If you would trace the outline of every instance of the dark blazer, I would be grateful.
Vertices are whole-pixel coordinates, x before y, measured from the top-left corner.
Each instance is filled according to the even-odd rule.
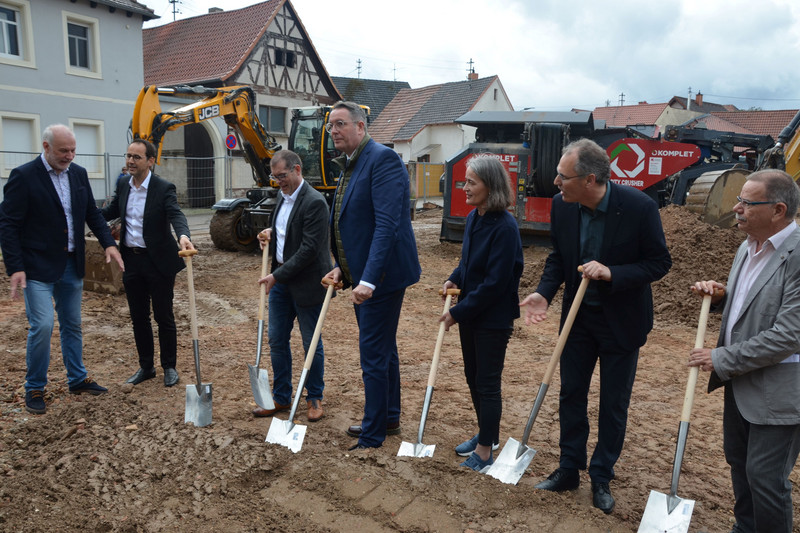
[[[329,249],[328,228],[329,210],[325,198],[304,180],[288,220],[283,253],[284,264],[279,265],[276,258],[277,238],[270,239],[269,250],[271,257],[271,271],[276,281],[287,286],[292,297],[299,307],[308,307],[318,305],[324,301],[326,290],[320,282],[331,269],[331,257]],[[277,215],[284,202],[283,196],[279,195],[279,200],[275,211]],[[271,223],[274,238],[275,234],[276,215]]]
[[[27,279],[45,282],[55,282],[61,277],[66,267],[68,246],[68,228],[64,209],[40,155],[32,161],[12,170],[9,179],[4,188],[4,199],[0,207],[0,246],[8,275],[24,270]],[[94,200],[86,170],[73,162],[67,170],[71,193],[71,202],[77,275],[82,278],[85,274],[85,225],[89,226],[103,248],[116,246],[108,227]]]
[[[169,228],[174,228],[176,234],[190,236],[188,223],[177,202],[176,188],[174,184],[151,173],[143,216],[143,236],[148,254],[163,276],[173,276],[185,267],[185,263],[177,254],[180,248]],[[109,204],[102,209],[102,215],[107,221],[120,217],[120,244],[125,246],[126,228],[126,210],[130,189],[129,180],[118,180],[115,196]]]
[[[354,283],[358,284],[362,279],[376,285],[374,296],[393,292],[404,288],[419,281],[421,272],[415,240],[410,219],[409,200],[410,196],[408,174],[400,157],[392,150],[369,139],[356,160],[341,206],[339,226],[347,261]],[[331,216],[331,237],[335,235]],[[338,258],[334,247],[334,257],[338,267]]]
[[[449,278],[461,291],[456,305],[450,309],[451,317],[460,324],[489,329],[499,329],[512,328],[514,319],[520,317],[518,290],[524,262],[519,228],[513,216],[505,210],[488,212],[479,217],[476,208],[467,216],[460,262]]]
[[[653,304],[650,284],[664,276],[671,267],[671,257],[667,248],[657,204],[641,191],[609,182],[610,194],[601,252],[596,260],[611,269],[612,282],[597,281],[602,308],[616,338],[623,348],[632,350],[643,346],[653,325]],[[551,212],[551,237],[553,250],[547,258],[543,275],[536,291],[551,302],[561,284],[565,284],[561,323],[565,320],[581,279],[577,269],[580,264],[580,203],[564,203],[561,193],[554,197]]]

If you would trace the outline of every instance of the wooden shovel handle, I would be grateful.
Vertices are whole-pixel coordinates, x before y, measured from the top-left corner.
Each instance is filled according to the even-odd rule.
[[[189,297],[189,302],[191,322],[191,327],[192,339],[196,341],[199,340],[196,313],[196,306],[195,293],[193,279],[192,256],[198,254],[197,250],[183,250],[178,252],[179,256],[183,257],[187,268],[187,281]]]
[[[199,253],[200,252],[196,249],[191,249],[187,250],[180,250],[178,253],[179,256],[185,258],[193,256]]]
[[[427,384],[428,388],[434,386],[438,370],[438,366],[445,330],[445,323],[442,321],[439,322],[439,328]],[[453,296],[456,296],[460,294],[460,289],[448,289],[446,292],[440,289],[438,294],[442,295],[446,293],[445,301],[443,307],[442,315],[444,315],[450,308]]]
[[[684,398],[684,402],[681,417],[681,422],[689,423],[694,400],[694,396],[699,370],[697,366],[690,367]],[[711,304],[712,295],[707,294],[703,294],[703,297],[694,348],[703,348],[706,332],[707,321]],[[723,289],[717,289],[713,296],[719,296],[724,295]],[[692,288],[692,292],[698,293]]]
[[[549,385],[557,365],[578,311],[591,278],[583,277],[572,303],[555,348],[543,379],[543,384]],[[583,271],[582,267],[578,267],[578,271],[582,273]]]
[[[261,321],[263,320],[264,312],[266,301],[266,284],[262,283],[259,283],[260,291],[260,300],[258,312],[258,320]],[[261,278],[267,277],[268,257],[268,246],[265,246],[262,252],[261,274]]]

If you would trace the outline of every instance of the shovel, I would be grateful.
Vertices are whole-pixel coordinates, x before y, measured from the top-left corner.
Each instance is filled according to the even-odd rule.
[[[583,277],[569,311],[547,368],[525,428],[521,442],[509,437],[505,446],[486,474],[508,484],[517,484],[535,455],[536,450],[527,446],[527,442],[533,425],[548,389],[550,381],[554,373],[574,321],[589,283],[590,279]]]
[[[693,365],[689,372],[680,422],[675,454],[669,495],[651,490],[637,533],[655,533],[667,531],[678,533],[688,533],[695,500],[681,499],[677,495],[678,481],[689,428],[689,423],[699,368]],[[694,348],[703,348],[712,295],[704,295],[701,310]]]
[[[275,407],[270,385],[268,373],[266,369],[260,367],[260,363],[262,354],[264,321],[263,317],[266,300],[266,284],[260,284],[260,300],[258,312],[257,350],[255,366],[248,364],[249,375],[251,388],[255,402],[261,409],[274,409]],[[268,246],[265,246],[262,253],[261,278],[267,277]]]
[[[192,423],[197,427],[203,427],[212,424],[212,383],[202,383],[200,369],[199,346],[194,287],[193,281],[192,256],[197,254],[198,250],[183,250],[178,252],[179,256],[183,257],[187,267],[190,311],[196,379],[196,384],[186,386],[185,418],[185,423]]]
[[[426,457],[432,457],[435,449],[435,445],[426,445],[422,443],[422,439],[434,389],[434,385],[437,373],[439,359],[445,331],[445,322],[440,322],[439,330],[435,347],[425,395],[416,444],[403,441],[396,456]],[[452,297],[461,293],[459,289],[447,289],[446,296],[442,315],[450,309]]]
[[[327,292],[323,304],[307,354],[288,419],[284,421],[273,416],[265,442],[286,446],[294,453],[300,451],[307,427],[305,425],[295,424],[294,419],[302,393],[308,373],[311,367],[320,336],[325,317],[335,288],[339,288],[342,284],[333,284],[328,278],[323,278],[322,282],[327,285]]]

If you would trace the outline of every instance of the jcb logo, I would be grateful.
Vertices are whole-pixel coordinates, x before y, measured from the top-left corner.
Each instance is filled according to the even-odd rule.
[[[214,105],[209,107],[201,108],[198,112],[198,120],[205,120],[219,115],[220,113],[219,105]]]

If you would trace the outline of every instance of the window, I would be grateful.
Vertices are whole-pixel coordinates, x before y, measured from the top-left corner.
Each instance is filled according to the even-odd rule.
[[[0,115],[0,152],[0,174],[7,178],[11,170],[33,159],[41,150],[41,145],[39,141],[39,116],[12,112],[2,111]]]
[[[277,133],[285,133],[286,113],[286,109],[282,108],[267,106],[259,106],[259,119],[267,131]]]
[[[293,69],[296,65],[296,53],[292,51],[277,49],[275,51],[275,64],[281,66],[285,66]]]
[[[104,161],[103,154],[104,150],[103,133],[103,125],[102,121],[91,120],[87,119],[72,119],[70,124],[76,139],[77,154],[75,160],[76,163],[86,168],[90,178],[99,178],[103,177]]]
[[[89,28],[78,24],[68,23],[69,64],[74,67],[90,69],[89,54]]]
[[[33,55],[32,30],[29,4],[28,0],[0,0],[0,63],[29,67],[35,67]]]
[[[74,75],[97,78],[101,78],[101,68],[99,38],[99,20],[97,19],[71,13],[63,12],[64,43],[65,51],[66,73]]]

